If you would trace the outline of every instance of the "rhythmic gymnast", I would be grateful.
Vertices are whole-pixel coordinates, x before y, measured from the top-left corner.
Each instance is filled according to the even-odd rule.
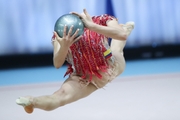
[[[36,108],[48,111],[53,110],[60,107],[86,97],[97,90],[102,88],[118,76],[124,71],[125,67],[125,61],[124,57],[123,52],[127,39],[134,27],[134,22],[128,22],[125,24],[119,24],[117,19],[113,16],[105,14],[99,16],[95,16],[91,17],[85,9],[84,9],[82,14],[74,12],[70,13],[76,15],[80,17],[83,22],[85,26],[84,33],[77,38],[75,37],[78,33],[78,29],[72,36],[71,34],[73,27],[71,27],[67,35],[66,32],[67,27],[64,27],[64,33],[61,39],[55,31],[52,39],[52,43],[54,48],[53,53],[53,61],[55,68],[60,68],[66,60],[69,64],[65,75],[70,75],[64,82],[60,88],[56,91],[50,95],[35,97],[31,96],[19,97],[16,101],[17,104],[23,106],[27,113],[32,113],[35,107]],[[111,38],[111,45],[108,44],[108,38]]]

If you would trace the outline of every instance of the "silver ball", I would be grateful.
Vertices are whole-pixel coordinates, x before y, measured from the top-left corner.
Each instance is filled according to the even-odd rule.
[[[59,36],[62,37],[63,37],[64,27],[66,24],[67,28],[66,34],[68,34],[68,32],[71,26],[73,25],[72,35],[77,31],[75,30],[79,29],[78,35],[75,37],[77,37],[83,34],[84,30],[84,25],[81,19],[77,16],[73,14],[66,14],[58,18],[56,22],[54,27],[54,31],[56,31]]]

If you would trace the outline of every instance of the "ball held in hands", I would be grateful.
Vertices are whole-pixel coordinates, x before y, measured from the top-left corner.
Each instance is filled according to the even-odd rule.
[[[73,29],[71,35],[72,35],[77,31],[75,30],[79,29],[78,33],[76,37],[77,37],[83,34],[84,30],[84,25],[81,19],[77,16],[73,14],[66,14],[64,15],[63,15],[57,19],[57,20],[54,27],[54,31],[58,33],[57,34],[60,36],[58,37],[63,37],[63,35],[65,24],[67,27],[66,33],[67,35],[69,30],[73,25]]]

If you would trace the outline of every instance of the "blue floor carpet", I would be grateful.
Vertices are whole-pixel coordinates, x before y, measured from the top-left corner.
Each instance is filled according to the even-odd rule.
[[[50,82],[61,81],[67,79],[63,77],[66,70],[66,67],[63,66],[62,68],[58,69],[57,69],[52,66],[49,67],[31,68],[22,69],[2,70],[0,72],[0,86],[11,85],[26,84],[33,83]],[[146,60],[127,61],[126,68],[122,75],[120,76],[128,76],[141,75],[152,74],[171,73],[180,72],[180,57],[175,57],[177,58],[166,58],[162,59]]]

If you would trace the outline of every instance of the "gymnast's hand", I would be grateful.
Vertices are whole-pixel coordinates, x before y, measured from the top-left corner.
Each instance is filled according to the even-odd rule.
[[[54,31],[55,39],[61,46],[63,46],[70,47],[73,43],[79,40],[82,36],[80,36],[76,38],[77,34],[78,36],[79,29],[77,29],[75,33],[72,35],[71,35],[73,28],[73,27],[72,25],[68,32],[66,35],[67,27],[66,25],[64,28],[63,35],[63,37],[62,38],[58,36],[59,35],[55,32]]]
[[[83,22],[85,26],[85,27],[90,29],[90,28],[94,23],[91,16],[90,16],[86,10],[87,9],[83,9],[83,13],[81,14],[75,12],[71,12],[71,14],[74,14],[80,17],[80,18]]]

